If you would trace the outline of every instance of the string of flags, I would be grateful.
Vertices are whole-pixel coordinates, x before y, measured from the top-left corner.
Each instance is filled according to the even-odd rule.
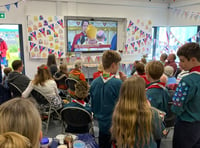
[[[169,8],[173,13],[174,14],[178,15],[183,16],[186,18],[190,18],[190,19],[194,18],[196,20],[200,20],[200,12],[197,12],[185,10],[177,8]]]
[[[135,52],[133,51],[138,51],[138,48],[142,47],[140,46],[142,45],[146,46],[147,44],[148,39],[150,41],[152,41],[152,36],[151,34],[144,31],[134,24],[133,21],[130,20],[127,28],[127,33],[130,32],[132,36],[131,38],[128,38],[127,43],[125,45],[125,51],[127,54],[128,50],[128,47],[131,46],[132,48],[131,53]],[[133,36],[138,30],[139,31],[139,35],[140,37],[137,41]]]
[[[130,33],[131,35],[131,37],[127,39],[127,43],[125,45],[125,52],[128,53],[128,47],[131,46],[131,51],[130,51],[132,55],[135,51],[136,51],[140,52],[141,51],[137,49],[143,47],[142,49],[142,51],[146,49],[145,48],[144,46],[148,45],[147,44],[147,41],[152,41],[152,36],[151,34],[144,31],[134,24],[133,21],[130,20],[127,28],[127,33]],[[137,32],[139,31],[139,39],[134,38],[134,34]]]
[[[173,39],[173,41],[178,48],[184,44],[190,42],[192,42],[192,40],[196,40],[197,37],[200,37],[200,31],[198,32],[194,35],[190,37],[186,40],[185,39],[184,43],[180,42],[172,32],[166,32],[166,36],[167,34],[168,36],[172,41]],[[157,43],[160,45],[164,45],[166,47],[164,49],[168,52],[172,52],[174,51],[169,51],[169,42],[168,41],[166,42],[157,40],[159,39],[154,39],[153,42],[154,46],[156,42]]]
[[[17,9],[18,7],[18,5],[20,2],[24,2],[26,0],[18,0],[18,1],[11,3],[3,5],[0,5],[0,7],[5,7],[9,12],[11,5],[14,5]]]
[[[74,64],[72,63],[76,60],[82,60],[84,64],[100,63],[101,63],[101,58],[103,57],[99,56],[84,56],[76,57],[78,56],[73,56],[71,57],[66,57],[66,63],[69,64]]]

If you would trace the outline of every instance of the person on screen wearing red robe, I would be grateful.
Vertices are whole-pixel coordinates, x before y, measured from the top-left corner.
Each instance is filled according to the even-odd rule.
[[[82,20],[81,24],[82,28],[82,32],[78,34],[75,35],[72,45],[71,51],[73,52],[75,49],[77,44],[83,44],[86,40],[87,37],[86,32],[87,28],[89,24],[89,21],[85,20]]]

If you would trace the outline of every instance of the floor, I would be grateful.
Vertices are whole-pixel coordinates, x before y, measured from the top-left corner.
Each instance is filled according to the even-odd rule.
[[[50,123],[47,135],[44,134],[44,136],[51,137],[53,138],[60,134],[64,134],[62,132],[62,125],[60,121],[58,120],[51,120]],[[173,130],[172,128],[168,134],[167,138],[163,138],[161,144],[160,148],[172,148],[172,140],[173,134]]]

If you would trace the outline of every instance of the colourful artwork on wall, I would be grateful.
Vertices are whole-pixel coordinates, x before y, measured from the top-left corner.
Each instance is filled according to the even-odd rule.
[[[129,55],[131,54],[136,55],[141,58],[143,54],[144,55],[145,55],[149,53],[151,48],[152,42],[152,22],[151,20],[133,19],[132,20],[128,20],[127,28],[126,33],[127,31],[127,37],[125,47],[125,51],[124,49],[123,54],[127,54]]]
[[[64,42],[65,42],[64,38],[64,34],[63,17],[55,16],[45,16],[42,15],[38,16],[28,16],[28,48],[30,53],[30,57],[33,58],[47,58],[49,54],[55,54],[57,58],[61,58],[65,57],[66,50]]]

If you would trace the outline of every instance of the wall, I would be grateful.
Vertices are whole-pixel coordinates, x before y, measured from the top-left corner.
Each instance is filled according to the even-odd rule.
[[[27,45],[27,30],[26,25],[27,27],[26,16],[29,15],[47,15],[52,16],[50,15],[71,16],[84,16],[103,17],[107,17],[126,18],[130,19],[131,18],[138,18],[151,19],[154,26],[163,26],[172,22],[173,22],[173,19],[169,19],[169,17],[173,17],[168,12],[167,6],[168,7],[167,3],[151,3],[147,2],[141,3],[143,2],[125,1],[122,3],[117,3],[113,4],[110,2],[102,1],[98,4],[91,1],[91,3],[82,3],[73,1],[69,2],[65,1],[61,2],[49,1],[40,0],[40,1],[33,0],[31,1],[27,1],[24,3],[19,3],[18,8],[11,8],[9,12],[7,12],[7,18],[0,22],[1,23],[14,23],[12,24],[18,23],[23,25],[24,49],[25,61],[26,61],[25,65],[26,73],[29,77],[33,78],[33,77],[36,72],[37,66],[42,63],[46,63],[46,60],[30,60]],[[106,5],[101,3],[106,2]]]

